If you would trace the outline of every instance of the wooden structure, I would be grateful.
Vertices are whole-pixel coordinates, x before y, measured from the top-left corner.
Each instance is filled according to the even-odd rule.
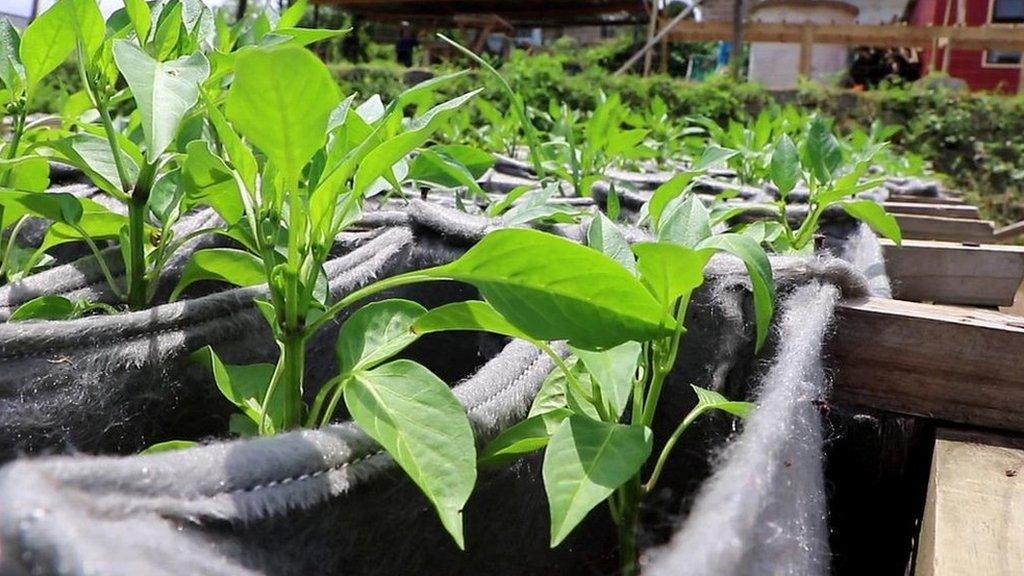
[[[456,16],[469,16],[494,15],[517,27],[540,27],[558,25],[630,25],[648,21],[647,13],[641,0],[519,0],[512,2],[505,0],[312,0],[313,4],[333,5],[372,20],[413,22],[419,25],[439,27],[454,25]]]
[[[958,576],[964,574],[983,574],[987,576],[1015,576],[1024,572],[1024,441],[991,434],[982,434],[942,429],[937,434],[916,563],[915,576]]]
[[[801,48],[800,71],[804,76],[810,73],[811,54],[815,44],[836,44],[882,48],[900,47],[924,49],[935,46],[952,44],[964,50],[991,50],[1024,51],[1024,25],[992,25],[971,27],[955,26],[917,26],[902,24],[868,25],[864,24],[803,24],[746,22],[743,26],[743,38],[748,42],[798,43]],[[668,36],[673,41],[685,42],[730,40],[734,34],[732,22],[705,22],[685,21],[675,25]],[[1024,75],[1024,59],[1019,72]],[[935,69],[936,63],[930,62],[931,67]],[[1024,83],[1019,83],[1018,88],[1024,88]]]

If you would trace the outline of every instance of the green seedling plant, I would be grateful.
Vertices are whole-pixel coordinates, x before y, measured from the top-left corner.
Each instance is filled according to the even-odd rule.
[[[726,251],[742,258],[752,278],[757,314],[757,346],[764,342],[773,307],[773,287],[770,263],[755,240],[740,234],[712,235],[709,214],[692,194],[665,192],[653,207],[658,241],[630,246],[611,220],[600,214],[590,223],[587,248],[543,233],[526,230],[504,230],[493,233],[453,264],[419,274],[458,280],[477,286],[485,300],[455,303],[429,311],[410,324],[415,335],[458,329],[488,331],[531,342],[549,355],[559,369],[544,383],[526,420],[504,431],[488,445],[479,458],[480,466],[498,466],[545,448],[543,473],[551,517],[551,545],[557,547],[594,508],[607,501],[612,520],[619,526],[620,562],[624,575],[636,572],[636,536],[641,501],[657,486],[662,471],[681,435],[700,415],[717,408],[742,417],[750,411],[749,403],[728,401],[716,392],[694,388],[699,403],[679,424],[667,442],[655,452],[651,430],[661,395],[680,348],[690,294],[704,282],[704,268],[716,252]],[[567,358],[555,350],[555,341],[568,341]]]
[[[885,143],[875,143],[864,147],[851,154],[844,154],[843,147],[827,120],[819,116],[812,120],[802,145],[798,147],[789,136],[782,136],[773,148],[770,159],[770,177],[780,194],[775,206],[778,218],[771,225],[752,228],[752,233],[781,253],[798,253],[812,251],[814,236],[820,225],[820,219],[825,210],[834,206],[841,207],[847,214],[867,224],[878,233],[898,243],[903,239],[897,220],[878,203],[869,199],[858,199],[855,195],[881,185],[885,179],[868,176],[876,154],[885,147]],[[801,181],[808,189],[807,213],[796,228],[791,223],[788,212],[788,196]]]
[[[646,152],[657,161],[658,165],[663,168],[673,168],[672,162],[684,155],[687,138],[705,132],[701,128],[687,125],[671,117],[668,106],[660,96],[655,95],[647,109],[638,111],[630,111],[624,119],[625,124],[637,129],[643,129],[647,131],[647,139],[644,145]]]
[[[764,110],[748,125],[731,119],[725,128],[709,118],[698,117],[692,120],[707,131],[709,144],[736,151],[736,155],[730,158],[728,166],[736,171],[741,183],[758,186],[768,181],[770,177],[770,158],[772,150],[771,144],[785,135],[798,133],[806,123],[806,118],[790,106],[781,111],[775,110]]]
[[[198,141],[212,128],[203,113],[205,99],[215,98],[222,90],[235,55],[231,51],[246,41],[267,44],[302,44],[340,33],[333,30],[307,30],[294,27],[307,4],[299,2],[259,34],[253,32],[267,16],[250,23],[247,28],[233,27],[199,0],[174,0],[153,5],[131,0],[105,22],[94,0],[61,0],[28,27],[24,44],[36,37],[44,37],[49,50],[38,50],[41,70],[52,69],[70,57],[76,64],[84,88],[69,111],[64,126],[39,137],[37,145],[53,159],[81,169],[97,187],[124,206],[126,215],[93,201],[64,194],[29,194],[17,188],[2,191],[0,205],[20,216],[39,216],[52,221],[51,229],[27,263],[33,265],[51,248],[65,242],[84,241],[93,252],[112,290],[132,309],[145,308],[155,295],[155,281],[168,259],[190,239],[219,230],[210,228],[175,237],[173,226],[184,213],[196,206],[211,205],[229,225],[240,217],[241,205],[218,193],[217,184],[209,179],[210,156],[207,145]],[[114,279],[106,259],[99,251],[99,242],[111,240],[119,243],[127,282],[122,287]],[[114,115],[126,108],[131,111],[118,119]],[[48,310],[69,309],[66,302]]]
[[[618,95],[613,95],[600,104],[583,124],[582,129],[577,128],[576,115],[564,103],[560,110],[557,106],[551,106],[550,115],[554,123],[552,134],[560,138],[543,146],[549,172],[571,183],[576,196],[591,197],[593,184],[604,178],[607,169],[626,160],[635,160],[649,156],[648,151],[642,144],[648,133],[646,129],[624,127],[623,123],[628,112]]]

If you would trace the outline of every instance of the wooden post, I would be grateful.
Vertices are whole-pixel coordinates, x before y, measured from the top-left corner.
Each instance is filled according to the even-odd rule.
[[[659,11],[658,0],[651,0],[650,17],[649,25],[648,29],[647,42],[651,43],[658,29],[658,17]],[[647,76],[650,74],[653,55],[652,51],[647,51],[644,56],[644,63],[642,72],[643,76]]]
[[[733,33],[732,44],[729,56],[729,65],[732,75],[738,79],[741,77],[740,64],[742,56],[744,36],[744,4],[743,0],[734,0],[733,11]]]
[[[810,25],[805,23],[802,27],[802,31],[800,47],[799,66],[799,74],[806,78],[810,78],[812,70],[813,42],[813,29]]]
[[[972,574],[991,576],[1019,575],[1024,564],[1024,541],[1021,537],[1024,530],[1024,446],[1019,439],[988,434],[939,429],[936,434],[932,465],[915,566],[915,576],[948,576]]]
[[[668,37],[666,36],[662,38],[661,45],[661,49],[660,70],[662,74],[669,74],[669,46]],[[663,20],[661,27],[664,27],[665,23]]]

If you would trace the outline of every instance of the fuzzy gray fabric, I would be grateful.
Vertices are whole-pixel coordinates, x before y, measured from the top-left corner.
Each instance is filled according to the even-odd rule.
[[[92,452],[133,452],[154,442],[177,437],[195,438],[221,431],[231,406],[218,397],[206,370],[187,362],[190,353],[209,344],[230,364],[273,362],[278,352],[267,325],[251,300],[266,293],[264,287],[231,289],[142,311],[56,322],[44,321],[0,324],[0,461],[22,452],[81,450]],[[488,222],[420,203],[408,212],[414,224],[345,235],[341,243],[352,251],[329,261],[325,267],[334,300],[381,278],[451,261],[487,230]],[[313,392],[336,371],[333,351],[337,322],[310,342],[310,354],[326,360],[306,365],[309,388]],[[437,282],[427,287],[412,287],[380,296],[405,296],[433,306],[476,294],[465,286]],[[24,286],[10,286],[4,294],[25,296]],[[427,356],[432,339],[424,339],[418,350]],[[39,291],[46,291],[45,278],[32,281]],[[49,294],[59,290],[51,285]]]
[[[823,449],[820,415],[812,403],[827,394],[821,360],[821,346],[840,292],[833,285],[811,282],[794,290],[785,304],[779,324],[779,348],[772,365],[757,388],[757,409],[745,423],[743,433],[727,447],[715,472],[701,488],[691,512],[669,545],[652,553],[644,575],[667,576],[683,573],[695,576],[757,576],[768,574],[791,576],[819,576],[829,573],[829,559],[822,457]]]

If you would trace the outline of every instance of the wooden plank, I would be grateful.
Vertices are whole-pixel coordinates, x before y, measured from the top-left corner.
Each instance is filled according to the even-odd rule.
[[[894,299],[950,304],[994,307],[1012,305],[1017,291],[1024,280],[1024,247],[992,245],[973,246],[956,243],[922,240],[904,240],[901,247],[886,239],[882,239],[886,270],[892,284]]]
[[[842,303],[837,312],[837,329],[827,348],[835,371],[834,394],[836,399],[884,410],[979,426],[1024,431],[1024,319],[991,311],[872,298]]]
[[[994,235],[994,241],[999,242],[1008,242],[1020,236],[1024,235],[1024,220],[995,230]]]
[[[1011,25],[961,26],[915,26],[900,24],[881,24],[877,25],[830,23],[809,24],[816,44],[838,44],[851,46],[928,48],[940,38],[955,43],[958,49],[975,50],[994,48],[1009,50],[1024,50],[1024,27]],[[751,42],[761,42],[802,43],[804,31],[801,25],[783,22],[777,23],[747,22],[744,27],[745,40]],[[731,22],[721,21],[700,22],[686,21],[677,24],[670,34],[671,40],[688,42],[726,40],[731,38]]]
[[[963,575],[1018,576],[1024,572],[1024,448],[1020,440],[988,434],[959,432],[940,428],[937,434],[914,576],[959,576]]]
[[[946,204],[905,202],[889,201],[882,203],[887,211],[894,214],[911,214],[975,220],[980,219],[980,212],[976,206],[965,204]]]
[[[894,214],[901,228],[904,238],[913,239],[955,241],[953,242],[992,243],[994,236],[994,227],[991,221],[902,214]]]
[[[966,204],[962,198],[954,196],[939,196],[941,197],[894,194],[889,194],[889,201],[908,203],[935,204]]]

